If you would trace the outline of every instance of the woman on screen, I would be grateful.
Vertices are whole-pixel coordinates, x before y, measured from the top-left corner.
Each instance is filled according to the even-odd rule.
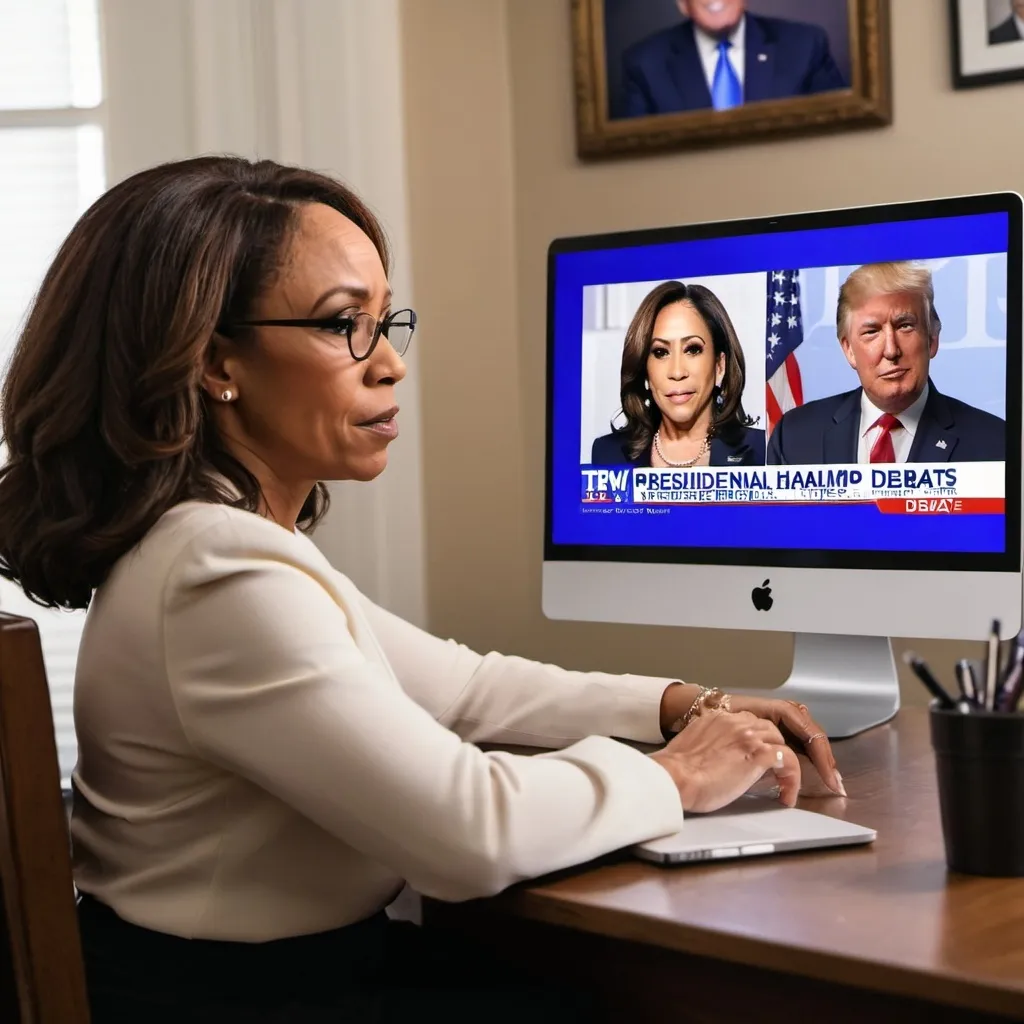
[[[704,286],[673,281],[658,285],[642,301],[626,333],[621,368],[621,406],[627,424],[593,441],[591,464],[684,468],[703,466],[763,465],[765,461],[765,434],[743,410],[742,397],[745,381],[745,359],[734,327],[719,298]]]

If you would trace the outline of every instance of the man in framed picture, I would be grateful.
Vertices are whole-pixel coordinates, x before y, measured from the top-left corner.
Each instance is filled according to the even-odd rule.
[[[628,49],[623,56],[623,116],[634,117],[705,109],[726,110],[753,102],[794,97],[849,88],[832,54],[827,33],[817,25],[757,15],[747,11],[746,0],[675,0],[684,21],[645,38]]]
[[[1024,0],[1010,0],[1009,4],[1010,10],[1009,17],[1004,21],[998,24],[989,31],[989,45],[995,45],[1024,40]]]

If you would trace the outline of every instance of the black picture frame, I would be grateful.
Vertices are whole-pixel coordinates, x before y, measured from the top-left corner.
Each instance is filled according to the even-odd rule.
[[[965,7],[970,6],[970,0],[949,0],[950,38],[951,48],[952,80],[954,89],[960,90],[1004,84],[1024,80],[1024,46],[1022,46],[1019,66],[997,70],[975,71],[965,70],[965,64],[969,64],[972,55],[964,45],[963,33],[966,17]]]

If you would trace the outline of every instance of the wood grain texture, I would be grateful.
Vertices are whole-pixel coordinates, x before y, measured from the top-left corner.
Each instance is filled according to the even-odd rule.
[[[75,904],[67,821],[62,796],[50,701],[37,626],[29,619],[0,613],[0,895],[4,907],[0,923],[0,1020],[14,1024],[89,1024],[83,961]]]
[[[1024,879],[969,878],[947,872],[926,711],[905,708],[893,723],[834,745],[849,798],[802,796],[801,806],[878,829],[879,840],[867,847],[789,854],[742,862],[661,869],[618,855],[586,868],[518,887],[493,900],[456,907],[425,904],[426,923],[470,928],[483,935],[501,934],[520,924],[556,926],[561,951],[585,934],[619,950],[612,962],[634,963],[637,976],[650,976],[652,963],[661,963],[661,980],[699,964],[702,976],[745,978],[741,989],[770,988],[811,1008],[813,992],[830,1007],[841,992],[846,1006],[877,1014],[879,1007],[901,1008],[894,1020],[911,1020],[922,1006],[932,1013],[926,1020],[967,1020],[964,1011],[1024,1019]],[[747,1008],[761,1022],[775,1020],[754,1000]],[[533,951],[544,948],[540,937],[530,939]],[[743,996],[739,990],[728,993],[731,1003]]]

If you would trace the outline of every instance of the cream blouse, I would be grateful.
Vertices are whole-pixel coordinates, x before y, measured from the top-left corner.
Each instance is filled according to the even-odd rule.
[[[96,595],[87,617],[75,682],[75,719],[80,749],[72,825],[76,883],[131,922],[179,936],[260,942],[354,923],[387,905],[406,882],[423,894],[453,902],[493,894],[520,880],[574,865],[624,846],[674,832],[683,824],[680,798],[667,772],[646,755],[609,736],[658,744],[660,699],[670,680],[577,672],[493,653],[481,656],[456,643],[437,639],[371,603],[305,538],[250,512],[189,501],[167,512],[136,549],[124,556]],[[479,742],[550,748],[534,756],[481,751]]]

